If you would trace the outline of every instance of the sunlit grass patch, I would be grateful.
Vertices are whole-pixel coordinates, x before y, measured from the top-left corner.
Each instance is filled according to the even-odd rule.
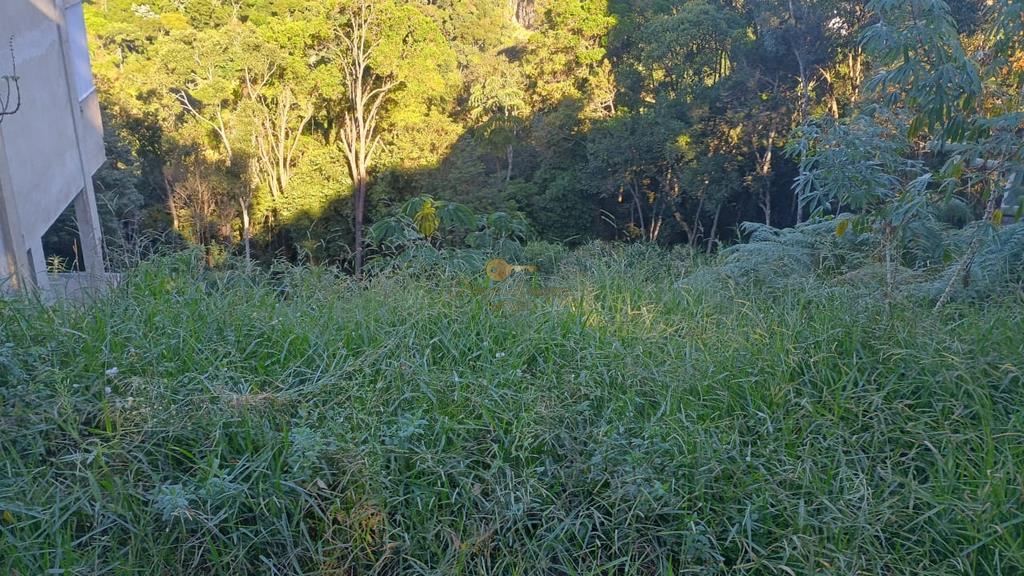
[[[784,290],[678,280],[697,264],[653,249],[589,246],[532,277],[514,275],[499,286],[479,275],[391,273],[359,285],[327,270],[207,271],[185,254],[143,266],[115,294],[89,308],[44,308],[29,302],[0,303],[0,572],[263,574],[810,574],[1015,573],[1024,569],[1024,523],[1021,519],[1024,447],[1020,295],[932,312],[928,302],[883,302],[870,291],[797,285]]]

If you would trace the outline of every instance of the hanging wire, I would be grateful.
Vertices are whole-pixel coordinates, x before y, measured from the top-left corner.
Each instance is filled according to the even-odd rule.
[[[0,96],[0,125],[6,116],[12,115],[18,112],[21,106],[21,98],[19,78],[17,75],[17,66],[14,51],[14,38],[12,34],[9,40],[9,47],[12,71],[10,75],[4,75],[0,77],[4,84],[4,94]],[[12,94],[13,92],[14,103],[12,108]]]

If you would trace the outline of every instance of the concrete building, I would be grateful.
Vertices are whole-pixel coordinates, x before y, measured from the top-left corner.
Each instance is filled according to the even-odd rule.
[[[85,271],[95,276],[104,272],[101,232],[92,180],[92,176],[105,160],[99,105],[92,77],[83,12],[82,0],[0,0],[0,109],[0,146],[0,285],[14,289],[34,286],[47,291],[50,287],[41,238],[63,212],[73,204],[80,237],[79,252]]]

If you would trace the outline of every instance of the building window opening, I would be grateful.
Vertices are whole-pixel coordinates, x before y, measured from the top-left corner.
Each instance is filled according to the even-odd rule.
[[[78,226],[75,216],[74,203],[72,203],[51,226],[43,236],[42,242],[47,272],[51,274],[57,274],[71,272],[81,272],[85,269]]]

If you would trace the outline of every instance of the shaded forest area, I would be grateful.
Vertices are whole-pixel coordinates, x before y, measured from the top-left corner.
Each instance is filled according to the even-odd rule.
[[[924,204],[943,225],[959,226],[995,214],[1007,185],[1020,187],[1021,9],[1010,2],[942,1],[742,0],[335,0],[323,2],[288,0],[97,0],[86,4],[97,82],[103,95],[109,162],[97,177],[111,253],[134,255],[155,239],[216,246],[264,260],[276,257],[354,267],[355,221],[382,222],[411,199],[416,207],[440,204],[513,222],[525,236],[575,244],[594,239],[640,240],[707,250],[742,237],[742,222],[759,222],[778,228],[841,214],[873,214],[871,226],[883,238],[896,236],[889,213]],[[490,220],[483,216],[468,228],[486,229]]]

